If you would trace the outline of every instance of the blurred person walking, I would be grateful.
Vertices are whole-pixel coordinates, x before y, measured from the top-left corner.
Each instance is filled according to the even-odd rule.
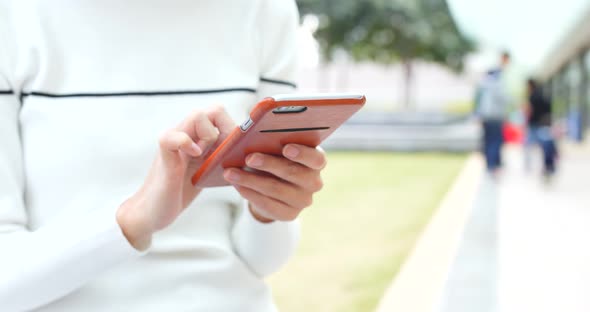
[[[525,110],[527,117],[527,148],[530,148],[530,145],[539,145],[543,152],[544,169],[543,172],[547,178],[555,173],[555,162],[557,155],[557,150],[551,129],[551,105],[549,100],[543,95],[542,90],[537,81],[533,79],[528,79],[527,84],[527,92],[528,102]],[[530,167],[530,157],[527,157],[525,166]]]
[[[500,64],[498,68],[488,71],[480,84],[476,93],[475,108],[475,114],[481,121],[483,130],[482,147],[482,151],[485,156],[488,171],[495,176],[502,165],[501,156],[501,150],[504,142],[503,133],[503,126],[507,114],[509,102],[509,95],[503,77],[503,72],[510,62],[510,54],[504,51],[501,55]]]

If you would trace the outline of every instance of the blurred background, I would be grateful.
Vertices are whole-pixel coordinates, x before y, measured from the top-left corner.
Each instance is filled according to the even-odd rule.
[[[299,33],[300,77],[298,84],[300,92],[357,92],[367,95],[367,106],[336,132],[324,145],[330,161],[324,177],[326,186],[302,217],[302,242],[294,259],[283,271],[270,278],[280,311],[590,311],[590,248],[585,238],[590,237],[590,194],[584,182],[590,177],[590,147],[584,139],[590,117],[590,3],[586,0],[537,1],[529,0],[297,0],[301,17]],[[478,91],[500,72],[507,105],[502,128],[503,146],[500,167],[490,169],[480,152],[486,119],[478,114]],[[550,121],[534,129],[531,119],[532,94],[538,91],[537,97],[550,105]],[[554,144],[555,170],[547,170],[546,142]],[[539,86],[532,92],[526,81],[533,77]],[[509,63],[502,67],[501,53],[509,52]]]

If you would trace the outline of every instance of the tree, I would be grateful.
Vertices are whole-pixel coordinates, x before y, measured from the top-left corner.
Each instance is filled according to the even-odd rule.
[[[460,33],[449,10],[446,0],[298,0],[298,5],[302,16],[313,14],[318,16],[320,24],[316,33],[324,58],[330,62],[336,50],[341,49],[348,52],[355,61],[368,60],[384,64],[402,63],[404,70],[404,105],[409,108],[411,101],[412,62],[417,59],[434,62],[444,65],[457,72],[462,71],[464,57],[475,48],[473,42]]]

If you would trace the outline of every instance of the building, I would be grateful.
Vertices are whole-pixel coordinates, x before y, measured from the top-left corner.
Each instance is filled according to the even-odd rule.
[[[587,10],[582,16],[579,21],[562,39],[549,55],[538,71],[538,78],[547,85],[545,91],[552,99],[555,118],[562,119],[567,121],[569,137],[579,141],[583,139],[584,132],[589,128],[590,122],[590,6]]]

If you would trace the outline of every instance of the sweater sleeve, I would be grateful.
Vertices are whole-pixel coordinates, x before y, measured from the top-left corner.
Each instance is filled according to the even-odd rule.
[[[113,266],[124,261],[135,258],[140,254],[129,245],[116,221],[115,212],[120,203],[111,203],[97,204],[93,212],[57,219],[32,231],[29,225],[29,220],[24,199],[25,181],[22,147],[19,132],[19,122],[20,100],[11,79],[15,61],[11,40],[6,1],[0,1],[0,255],[0,311],[21,311],[35,309],[66,295]],[[49,210],[60,207],[45,207]]]
[[[243,207],[240,210],[233,227],[232,236],[233,242],[237,253],[246,264],[254,273],[263,278],[279,270],[293,254],[299,240],[300,228],[298,220],[287,222],[276,221],[269,223],[262,223],[258,221],[253,217],[248,208],[248,204],[245,200]]]
[[[295,2],[291,0],[269,0],[262,2],[260,13],[259,37],[261,50],[260,71],[260,84],[258,90],[258,97],[262,98],[283,93],[292,93],[295,89],[297,50],[296,33],[299,22],[299,18]],[[265,277],[278,270],[285,264],[294,252],[298,242],[300,229],[298,220],[287,222],[276,221],[265,224],[258,221],[251,215],[246,202],[237,216],[232,232],[232,238],[236,252],[255,274],[261,277]]]

